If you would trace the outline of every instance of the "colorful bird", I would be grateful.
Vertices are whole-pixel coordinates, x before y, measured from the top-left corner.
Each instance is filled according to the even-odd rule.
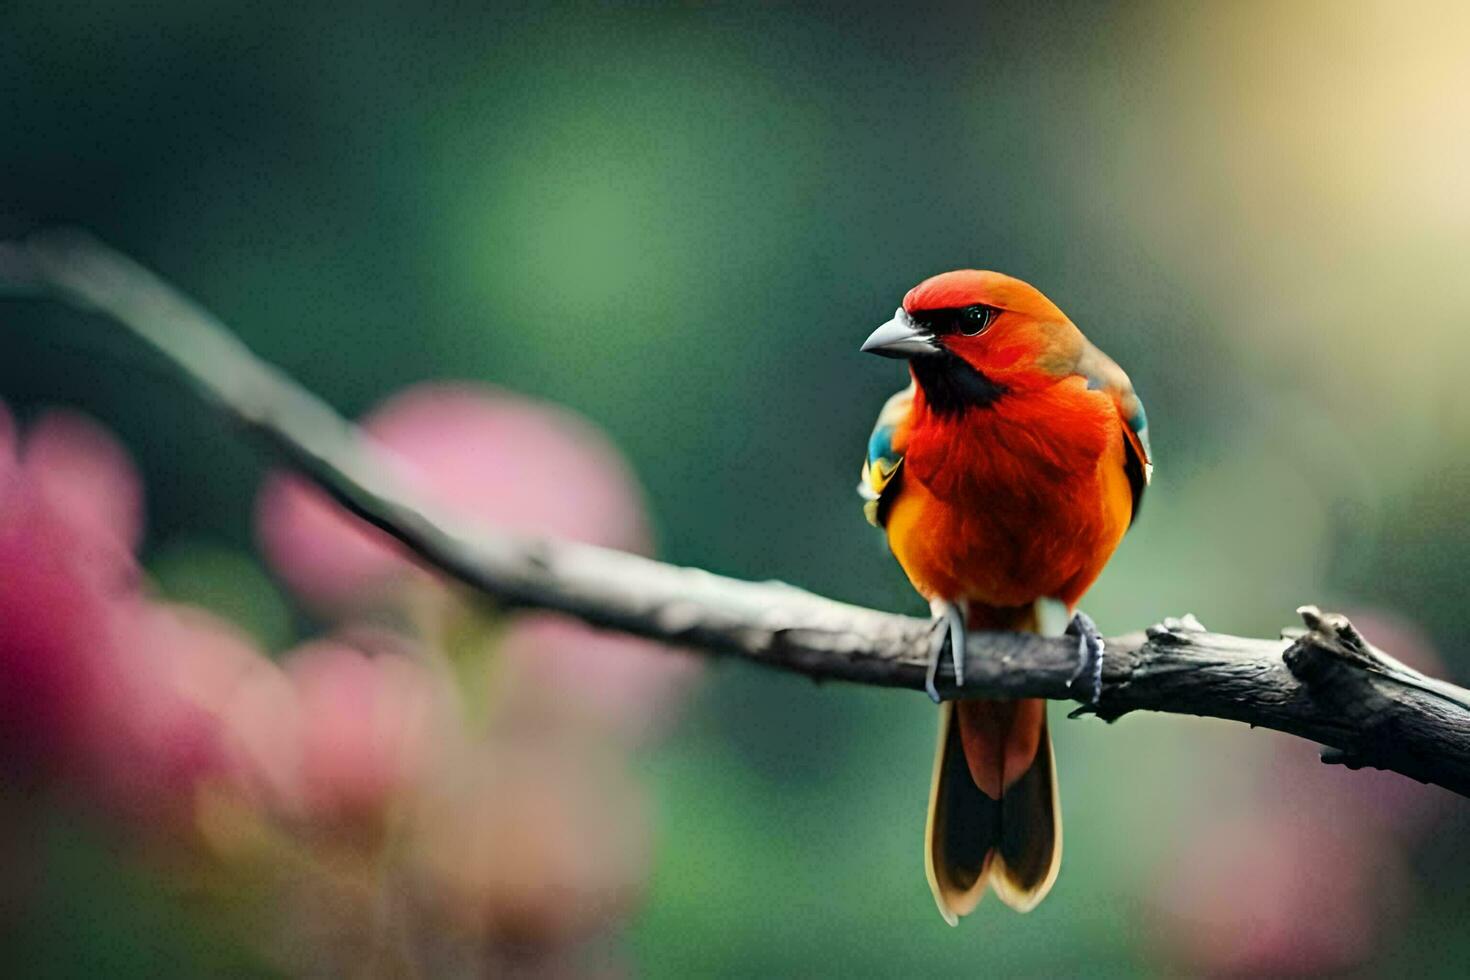
[[[1092,344],[1048,298],[1025,282],[993,271],[959,270],[929,278],[908,292],[896,314],[868,337],[862,351],[908,359],[913,384],[887,401],[871,436],[860,486],[869,522],[884,529],[892,552],[938,621],[926,688],[937,703],[935,676],[946,645],[962,685],[965,629],[1096,633],[1075,606],[1100,573],[1133,519],[1152,470],[1144,409],[1125,372]],[[942,703],[926,830],[926,872],[940,912],[952,926],[975,907],[988,884],[1007,906],[1028,912],[1050,891],[1060,864],[1062,837],[1053,755],[1043,700],[1004,701],[971,699]]]

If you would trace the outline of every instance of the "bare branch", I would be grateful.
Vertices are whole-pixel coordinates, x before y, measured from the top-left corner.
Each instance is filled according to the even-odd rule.
[[[215,318],[142,267],[84,234],[51,232],[19,243],[0,243],[0,291],[46,292],[116,319],[163,356],[204,395],[356,514],[394,537],[420,560],[505,605],[561,611],[598,626],[716,653],[731,654],[811,677],[922,690],[930,622],[829,600],[778,582],[747,582],[587,545],[516,535],[448,517],[398,479],[369,438],[315,397],[254,356]],[[1470,796],[1470,691],[1420,675],[1367,643],[1345,619],[1302,607],[1306,630],[1289,639],[1264,640],[1209,633],[1190,617],[1106,641],[1099,688],[1094,682],[1096,663],[1079,639],[1003,633],[973,633],[965,687],[958,691],[948,664],[940,670],[942,695],[1073,700],[1109,721],[1136,709],[1224,718],[1297,735],[1328,746],[1325,761],[1389,769]]]

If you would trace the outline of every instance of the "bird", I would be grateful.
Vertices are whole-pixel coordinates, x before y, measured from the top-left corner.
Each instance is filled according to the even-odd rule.
[[[873,331],[860,350],[907,361],[911,383],[884,404],[869,440],[859,488],[868,521],[885,532],[889,548],[917,592],[928,601],[935,621],[925,690],[940,706],[939,735],[933,764],[925,837],[925,874],[942,917],[952,926],[976,908],[988,886],[1011,909],[1029,912],[1048,894],[1059,872],[1062,848],[1060,801],[1044,700],[940,699],[935,678],[946,648],[953,658],[957,685],[963,686],[966,629],[1030,631],[1053,636],[1072,633],[1101,649],[1101,636],[1078,606],[1135,519],[1153,468],[1145,410],[1127,374],[1036,287],[1000,272],[965,269],[934,275],[910,289],[892,318]]]

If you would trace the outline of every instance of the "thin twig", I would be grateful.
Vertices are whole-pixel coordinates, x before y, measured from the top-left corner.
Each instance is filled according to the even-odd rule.
[[[426,564],[508,606],[557,610],[599,626],[709,652],[731,654],[807,676],[922,690],[931,627],[928,621],[832,601],[778,582],[748,582],[587,545],[516,535],[445,514],[396,476],[382,449],[309,392],[251,354],[218,320],[142,267],[81,232],[53,232],[0,246],[0,291],[45,292],[115,319],[158,352],[203,394],[355,514],[391,535]],[[1099,687],[1089,682],[1096,664],[1076,638],[978,632],[969,637],[966,685],[957,690],[950,667],[942,667],[939,686],[943,696],[1034,697],[1082,701],[1083,709],[1111,721],[1134,709],[1217,717],[1284,731],[1329,746],[1326,761],[1388,769],[1470,796],[1470,691],[1417,674],[1367,643],[1346,620],[1302,607],[1307,630],[1293,639],[1265,640],[1210,633],[1189,617],[1106,641]]]

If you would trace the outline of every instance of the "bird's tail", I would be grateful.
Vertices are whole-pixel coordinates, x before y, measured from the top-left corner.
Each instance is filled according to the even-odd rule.
[[[1061,814],[1044,699],[1012,701],[965,700],[941,704],[939,736],[933,772],[926,833],[926,873],[941,914],[952,926],[977,905],[988,883],[1003,903],[1022,913],[1035,907],[1049,892],[1059,870],[1062,845]]]

